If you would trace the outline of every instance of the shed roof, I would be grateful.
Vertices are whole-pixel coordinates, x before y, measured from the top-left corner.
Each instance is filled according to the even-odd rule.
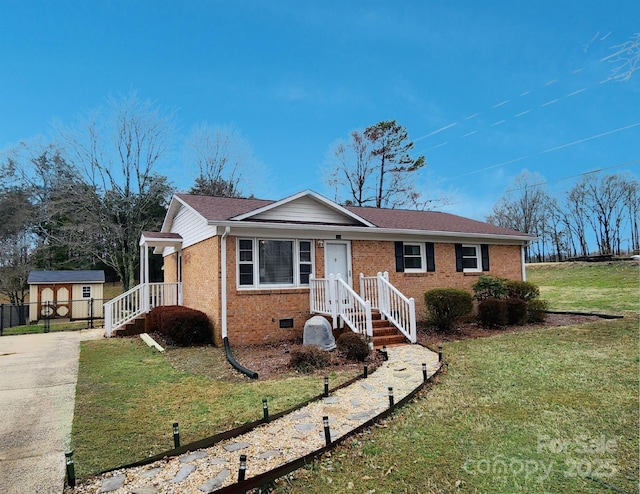
[[[63,283],[105,283],[105,276],[104,271],[100,270],[42,270],[40,271],[30,271],[27,283],[30,284],[40,284]]]

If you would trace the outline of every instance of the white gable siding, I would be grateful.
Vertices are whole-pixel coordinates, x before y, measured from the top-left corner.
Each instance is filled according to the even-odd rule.
[[[207,224],[206,220],[189,208],[182,205],[172,220],[170,233],[176,233],[182,236],[183,240],[182,248],[185,248],[206,239],[216,235],[216,228]],[[174,249],[165,249],[163,255],[168,255],[174,252]]]
[[[254,219],[274,221],[285,221],[307,223],[335,224],[344,225],[354,224],[354,220],[335,210],[331,209],[309,197],[302,197],[300,198],[251,217],[250,219]]]

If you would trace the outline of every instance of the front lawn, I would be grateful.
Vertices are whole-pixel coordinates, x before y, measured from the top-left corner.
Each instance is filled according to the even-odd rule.
[[[638,311],[639,301],[639,267],[629,262],[618,261],[607,263],[598,263],[576,262],[530,264],[526,266],[527,280],[539,286],[542,298],[549,300],[553,310],[591,311],[595,310],[613,313],[620,313],[624,311]]]
[[[157,353],[137,338],[114,338],[82,342],[72,436],[77,475],[82,476],[136,461],[173,448],[172,422],[180,423],[181,443],[187,444],[262,418],[262,399],[267,397],[270,414],[276,414],[323,392],[323,380],[320,375],[289,375],[277,379],[250,381],[236,373],[233,379],[226,379],[230,367],[225,358],[223,350],[219,348],[194,348],[189,351],[206,354],[209,360],[208,377],[174,368],[169,362],[173,357]],[[346,372],[329,372],[331,388],[359,374],[359,369]],[[215,368],[225,370],[221,373],[216,372]],[[175,352],[184,355],[183,349]]]
[[[384,424],[338,448],[330,456],[277,482],[281,493],[357,492],[362,493],[433,493],[456,492],[491,493],[539,493],[638,492],[638,317],[557,328],[550,328],[448,343],[444,347],[448,370],[431,390],[396,413]]]

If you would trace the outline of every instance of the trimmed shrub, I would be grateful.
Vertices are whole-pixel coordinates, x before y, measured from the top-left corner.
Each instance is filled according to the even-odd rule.
[[[539,290],[538,286],[532,283],[524,281],[508,280],[506,283],[507,293],[508,297],[521,299],[527,302],[538,297],[539,295]]]
[[[369,346],[361,336],[351,331],[346,331],[337,338],[336,343],[338,349],[347,359],[359,361],[363,362],[368,356],[370,352]]]
[[[501,299],[506,298],[508,293],[507,286],[507,280],[506,279],[493,276],[482,275],[475,284],[471,285],[474,292],[474,300],[481,301],[492,298]]]
[[[508,321],[508,312],[506,300],[495,298],[489,298],[480,302],[478,306],[478,320],[482,326],[492,328],[505,326]]]
[[[153,308],[147,316],[145,325],[147,332],[158,332],[170,343],[177,346],[192,346],[212,343],[213,332],[211,323],[206,314],[200,311],[186,307],[185,306],[162,306]]]
[[[303,373],[309,373],[315,370],[327,367],[331,361],[329,354],[323,350],[313,345],[306,345],[299,348],[292,349],[290,353],[290,366]]]
[[[473,309],[473,300],[471,294],[466,291],[458,289],[434,289],[427,291],[424,295],[424,300],[427,311],[427,322],[441,330],[445,331],[451,329],[458,319],[471,313]]]
[[[536,298],[527,302],[527,322],[544,322],[546,318],[547,312],[549,307],[549,303],[548,301]]]
[[[506,299],[508,324],[513,325],[520,325],[524,324],[527,320],[527,302],[519,298],[511,298]]]

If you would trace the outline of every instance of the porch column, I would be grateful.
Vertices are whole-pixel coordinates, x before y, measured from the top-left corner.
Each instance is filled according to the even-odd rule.
[[[142,284],[145,282],[145,261],[146,261],[145,257],[146,243],[144,243],[140,245],[139,265],[140,272],[139,279],[139,283]]]

